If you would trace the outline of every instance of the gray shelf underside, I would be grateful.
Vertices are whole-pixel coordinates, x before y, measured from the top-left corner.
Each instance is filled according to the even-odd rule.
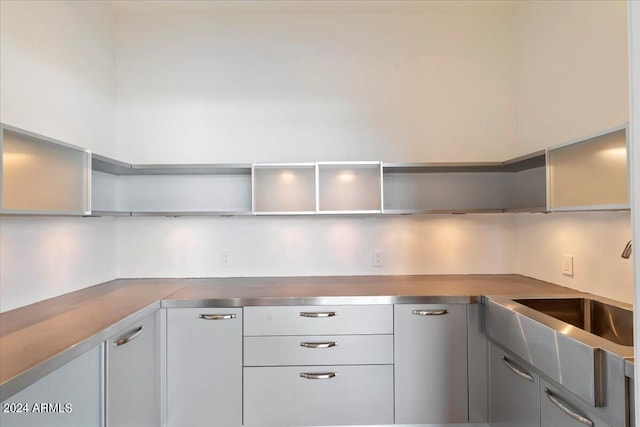
[[[484,209],[426,210],[428,209],[392,209],[374,213],[358,213],[350,212],[340,213],[336,212],[312,214],[307,213],[299,214],[294,212],[286,213],[254,213],[250,211],[181,211],[135,212],[113,211],[93,211],[91,215],[85,215],[92,217],[101,217],[105,216],[118,217],[171,217],[194,216],[214,217],[217,216],[227,217],[232,216],[254,216],[258,217],[273,216],[351,216],[374,215],[425,215],[448,214],[467,214],[490,213],[548,213],[546,207],[532,207],[530,208],[506,208]]]
[[[161,164],[139,165],[133,165],[104,157],[93,153],[92,158],[92,169],[101,172],[117,175],[219,175],[251,175],[251,164]]]
[[[98,171],[116,175],[193,175],[202,174],[206,175],[225,174],[229,175],[238,174],[251,174],[251,164],[160,164],[132,165],[102,156],[93,153],[92,158],[92,169]],[[545,166],[546,160],[544,150],[528,155],[516,158],[503,162],[478,162],[456,163],[383,163],[383,172],[388,173],[434,173],[457,172],[479,173],[486,172],[516,172]]]
[[[519,157],[502,162],[479,162],[457,163],[389,163],[383,162],[383,171],[386,173],[446,173],[465,172],[469,173],[488,172],[518,172],[545,166],[546,164],[546,156],[544,151],[539,151],[528,155]]]

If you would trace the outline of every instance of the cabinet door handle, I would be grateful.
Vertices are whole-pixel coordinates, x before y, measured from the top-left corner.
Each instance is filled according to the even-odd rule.
[[[337,373],[333,372],[329,372],[325,373],[300,373],[300,377],[307,379],[317,380],[320,379],[331,379],[337,376]]]
[[[134,340],[142,334],[143,330],[143,326],[141,326],[131,331],[124,336],[114,341],[114,346],[117,347],[128,343]]]
[[[300,316],[304,317],[315,318],[322,318],[333,317],[337,316],[337,312],[333,311],[328,311],[330,312],[300,312]]]
[[[329,348],[337,346],[337,342],[300,342],[300,346],[302,347],[309,348]]]
[[[569,408],[569,407],[559,396],[555,395],[552,391],[545,387],[545,392],[550,401],[562,411],[570,417],[578,422],[590,427],[593,427],[593,422],[589,419],[582,415]]]
[[[423,316],[439,316],[448,314],[448,310],[442,309],[438,310],[413,310],[412,314],[416,315]]]
[[[236,314],[200,314],[199,317],[200,319],[209,320],[225,320],[234,319],[236,318]]]
[[[506,356],[502,357],[503,362],[507,367],[509,369],[518,376],[531,382],[534,382],[534,379],[532,375],[523,371],[512,363]]]

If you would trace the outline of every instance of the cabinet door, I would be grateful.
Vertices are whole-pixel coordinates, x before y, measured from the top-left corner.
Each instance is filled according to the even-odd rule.
[[[541,421],[541,427],[609,427],[609,425],[593,415],[588,413],[585,408],[580,406],[571,398],[567,397],[567,392],[552,385],[543,379],[540,380]]]
[[[536,374],[515,361],[513,357],[491,343],[490,350],[490,414],[492,427],[540,427],[540,408],[539,389],[540,379]]]
[[[157,312],[148,316],[107,341],[107,426],[112,427],[154,427],[159,425],[159,374],[157,328]]]
[[[468,422],[467,331],[467,305],[395,305],[395,424],[464,423]]]
[[[242,426],[242,308],[173,308],[167,310],[167,414],[169,427],[200,427],[204,426],[237,427]]]
[[[103,418],[102,393],[103,383],[102,379],[103,365],[103,346],[100,345],[75,359],[3,402],[0,414],[0,425],[4,427],[76,427],[101,426]]]

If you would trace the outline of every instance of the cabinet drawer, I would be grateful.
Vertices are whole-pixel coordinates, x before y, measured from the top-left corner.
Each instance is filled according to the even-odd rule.
[[[362,365],[393,364],[393,335],[341,335],[339,336],[290,336],[244,337],[244,366],[319,365],[348,365],[357,364]]]
[[[325,425],[378,425],[393,424],[393,365],[364,366],[348,366],[260,367],[244,368],[244,427],[316,426]],[[301,374],[320,375],[323,379],[304,378]]]
[[[393,305],[359,305],[357,306],[290,306],[268,307],[245,307],[244,336],[279,335],[336,335],[359,334],[393,334]]]
[[[541,378],[540,383],[540,401],[541,427],[583,427],[587,426],[598,427],[609,427],[611,426],[587,411],[585,407],[579,405],[572,399],[567,396],[567,392],[553,385]]]

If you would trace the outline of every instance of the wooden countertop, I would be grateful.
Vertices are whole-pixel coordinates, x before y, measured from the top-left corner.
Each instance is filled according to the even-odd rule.
[[[423,298],[453,298],[452,302],[473,302],[483,295],[544,295],[577,294],[577,291],[518,275],[436,275],[432,276],[381,276],[183,279],[120,279],[91,287],[0,314],[0,402],[118,332],[122,328],[162,306],[171,307],[202,306],[214,303],[227,306],[332,303],[363,303],[424,302]]]
[[[273,299],[287,303],[292,299],[312,299],[322,297],[346,298],[351,297],[419,297],[423,296],[444,297],[465,297],[478,298],[484,295],[543,295],[574,294],[578,291],[518,275],[422,275],[418,276],[338,276],[304,277],[190,279],[188,285],[164,299],[163,306],[178,306],[180,301],[189,302],[233,299],[254,301],[258,299]],[[275,305],[273,301],[269,301],[270,305]]]

